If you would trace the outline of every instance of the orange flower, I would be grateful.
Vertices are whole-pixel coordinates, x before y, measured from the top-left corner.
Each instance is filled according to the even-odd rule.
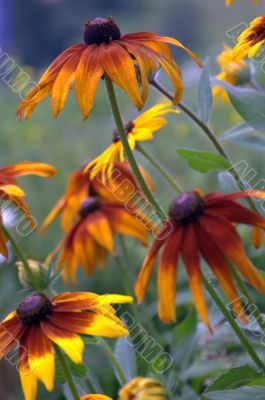
[[[227,7],[231,6],[234,0],[226,0],[226,5]],[[260,2],[260,0],[252,0],[254,5],[258,5]]]
[[[68,94],[73,82],[76,99],[84,119],[88,118],[93,106],[96,90],[100,79],[106,74],[116,84],[128,94],[132,102],[138,109],[142,108],[148,96],[149,85],[148,80],[148,74],[160,65],[172,81],[174,88],[174,104],[178,103],[182,97],[183,87],[180,71],[173,59],[167,43],[180,47],[201,66],[200,62],[194,54],[175,39],[148,32],[141,32],[122,35],[119,28],[112,18],[108,17],[107,19],[98,18],[86,23],[84,33],[84,42],[73,46],[69,48],[59,55],[44,73],[38,84],[26,97],[17,110],[17,114],[21,117],[24,111],[25,119],[30,117],[37,104],[48,95],[52,97],[52,107],[54,116],[57,116],[64,107]],[[140,83],[143,90],[140,90]]]
[[[134,203],[139,203],[139,202],[143,196],[127,162],[122,162],[116,161],[111,176],[103,182],[102,176],[101,172],[91,179],[91,171],[83,172],[83,168],[81,168],[70,175],[65,194],[61,197],[43,223],[41,229],[42,234],[59,214],[62,214],[61,222],[63,231],[67,232],[70,228],[79,218],[79,209],[82,203],[89,195],[93,196],[95,194],[105,201],[113,203],[125,203],[128,208],[134,209]],[[152,190],[155,190],[149,176],[142,168],[141,171]]]
[[[251,58],[254,57],[261,47],[265,42],[265,15],[260,17],[256,18],[250,23],[249,27],[242,32],[237,39],[237,44],[234,48],[234,54],[239,60],[247,56]]]
[[[78,265],[82,266],[85,272],[89,275],[93,274],[97,265],[104,267],[107,261],[109,253],[114,253],[114,233],[129,235],[140,241],[143,245],[147,245],[147,231],[143,223],[137,219],[121,204],[105,202],[95,197],[88,197],[81,206],[79,212],[79,220],[69,231],[55,250],[48,259],[48,263],[57,252],[61,252],[60,253],[56,266],[66,263],[62,273],[64,280],[70,280],[75,281],[76,277],[76,272]]]
[[[114,303],[132,303],[132,297],[116,295],[104,295],[100,296],[94,293],[80,292],[75,293],[65,292],[48,299],[44,294],[36,293],[25,298],[16,311],[10,313],[0,325],[0,357],[8,356],[9,351],[14,348],[18,348],[19,358],[19,372],[23,390],[26,400],[35,400],[37,395],[37,388],[38,380],[42,381],[48,391],[53,391],[55,367],[53,344],[58,345],[74,363],[81,363],[84,347],[83,341],[78,334],[102,336],[114,338],[127,336],[128,332],[126,328],[116,315],[114,310],[109,304]]]
[[[194,192],[184,193],[178,196],[174,201],[171,207],[168,220],[163,231],[155,240],[146,257],[135,287],[135,291],[139,302],[143,301],[159,250],[163,245],[164,248],[159,266],[158,274],[159,314],[160,319],[165,322],[175,321],[176,317],[175,306],[175,285],[178,259],[181,254],[188,275],[190,286],[198,312],[201,318],[210,329],[207,310],[204,299],[201,281],[200,254],[209,266],[226,294],[233,304],[235,314],[245,323],[247,319],[244,313],[242,306],[238,301],[238,296],[226,258],[233,262],[247,282],[264,295],[265,291],[265,282],[247,257],[243,244],[233,224],[248,224],[260,228],[265,228],[265,218],[239,204],[236,200],[245,197],[253,197],[265,199],[265,192],[257,191],[246,191],[232,194],[212,193],[204,195],[195,190]]]
[[[0,217],[0,253],[6,258],[8,257],[8,253],[6,244],[7,240],[4,233],[2,229],[2,210],[6,209],[11,204],[24,213],[28,221],[31,226],[35,226],[28,206],[23,199],[24,195],[25,195],[23,191],[17,184],[15,178],[18,177],[31,174],[40,176],[44,178],[49,178],[53,176],[57,171],[51,166],[47,164],[27,161],[26,161],[0,168],[0,196],[1,200]]]
[[[80,399],[81,400],[113,400],[109,397],[101,394],[90,394],[92,395],[81,396]]]

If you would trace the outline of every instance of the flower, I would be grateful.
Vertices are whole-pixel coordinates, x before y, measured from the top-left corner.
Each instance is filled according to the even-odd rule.
[[[88,197],[82,204],[79,210],[79,219],[68,232],[51,255],[47,259],[48,264],[55,254],[60,253],[56,266],[66,263],[62,273],[64,281],[70,280],[76,281],[76,272],[78,265],[82,266],[85,273],[89,275],[93,274],[97,265],[104,267],[107,261],[109,253],[114,253],[114,234],[117,233],[124,235],[129,235],[140,241],[143,245],[147,245],[147,240],[148,234],[144,224],[128,211],[123,205],[115,203],[107,203],[97,197]]]
[[[94,293],[84,292],[78,292],[74,293],[64,292],[50,299],[43,294],[39,293],[32,294],[25,298],[16,311],[10,313],[0,325],[0,355],[8,357],[8,352],[15,347],[18,348],[19,358],[19,372],[23,390],[26,400],[35,400],[37,395],[37,386],[38,380],[42,381],[48,391],[52,391],[54,384],[54,374],[55,368],[54,353],[52,345],[55,344],[61,348],[74,363],[81,363],[84,346],[83,341],[78,334],[102,336],[114,338],[127,336],[128,332],[126,328],[116,315],[114,310],[109,304],[114,303],[132,303],[132,297],[116,295],[104,295],[100,296]]]
[[[132,400],[130,399],[139,400],[164,400],[168,398],[166,388],[158,381],[152,378],[136,377],[126,385],[119,391],[119,400]]]
[[[118,26],[112,18],[98,18],[86,23],[84,33],[84,42],[70,47],[60,54],[43,74],[38,84],[29,93],[17,109],[17,113],[20,117],[29,118],[38,103],[48,95],[52,97],[52,106],[54,117],[58,115],[64,107],[68,94],[73,82],[76,99],[84,119],[88,118],[92,109],[99,80],[106,74],[111,80],[128,94],[132,102],[138,109],[142,108],[148,96],[149,85],[148,76],[157,66],[161,66],[172,81],[174,88],[174,104],[178,103],[182,97],[183,89],[180,71],[173,59],[167,43],[180,47],[201,66],[200,62],[194,54],[175,39],[148,32],[141,32],[122,35]],[[140,90],[140,83],[143,90]]]
[[[41,287],[47,287],[49,275],[48,266],[43,263],[39,262],[35,260],[31,259],[27,260],[29,266],[37,281],[41,283]],[[23,262],[22,261],[18,261],[15,263],[18,269],[18,274],[19,280],[22,286],[26,289],[30,289],[34,288],[34,286],[31,281],[29,276],[28,275]]]
[[[168,103],[164,104],[159,104],[152,107],[134,119],[124,124],[124,129],[127,135],[130,147],[134,150],[138,142],[145,141],[153,139],[153,132],[157,131],[167,124],[166,119],[162,117],[168,113],[179,113],[179,111],[172,108],[171,104]],[[123,146],[120,139],[117,128],[113,132],[112,144],[100,155],[94,160],[89,163],[86,168],[87,169],[92,168],[91,177],[93,178],[97,173],[102,172],[103,180],[106,180],[112,173],[115,161],[119,157],[120,161],[124,162],[124,153]]]
[[[226,5],[227,7],[231,6],[234,0],[226,0]],[[260,1],[261,0],[252,0],[254,5],[258,5]]]
[[[251,76],[250,73],[250,69],[247,63],[243,59],[238,60],[235,56],[233,49],[228,46],[229,45],[224,44],[223,51],[219,54],[217,58],[217,62],[220,67],[221,71],[216,77],[216,79],[224,81],[232,85],[244,84],[250,81]],[[228,98],[226,91],[222,88],[220,86],[216,85],[213,90],[213,94],[215,97],[221,94],[226,102]]]
[[[101,394],[89,394],[91,395],[82,396],[81,395],[80,400],[113,400],[109,397]]]
[[[265,15],[260,17],[256,18],[250,23],[249,27],[244,30],[238,37],[236,46],[234,48],[234,54],[239,60],[247,56],[251,58],[255,56],[258,51],[265,42]]]
[[[34,219],[33,220],[28,206],[22,198],[26,195],[18,185],[15,178],[22,176],[31,174],[40,176],[44,178],[50,178],[57,172],[54,168],[48,164],[28,161],[26,161],[0,168],[0,196],[1,200],[0,215],[0,252],[6,259],[8,256],[7,239],[2,228],[2,214],[3,210],[7,209],[10,205],[14,206],[23,213],[24,213],[29,224],[35,227]]]
[[[257,191],[246,191],[229,194],[214,192],[203,195],[198,189],[192,192],[183,193],[176,197],[170,209],[169,216],[163,231],[154,241],[145,259],[135,287],[135,292],[139,302],[143,301],[159,250],[163,246],[164,248],[158,270],[158,288],[159,302],[158,311],[160,319],[165,322],[175,322],[176,318],[175,303],[175,285],[178,259],[181,254],[187,272],[190,286],[199,315],[206,325],[211,329],[208,319],[208,315],[202,289],[201,280],[200,255],[202,256],[213,272],[227,296],[234,306],[234,313],[245,323],[247,318],[238,299],[238,295],[227,263],[227,259],[233,263],[247,282],[264,295],[265,291],[265,282],[248,258],[242,242],[234,224],[246,224],[265,229],[265,218],[239,204],[236,200],[245,197],[253,197],[265,199],[265,192]]]
[[[75,222],[79,221],[79,210],[82,203],[88,196],[98,195],[103,200],[112,203],[126,204],[126,207],[134,212],[134,204],[139,203],[143,196],[127,162],[122,162],[116,161],[111,175],[103,182],[101,171],[92,179],[91,170],[84,172],[83,167],[75,171],[70,175],[65,193],[58,201],[41,226],[41,232],[43,233],[58,215],[62,214],[61,223],[63,231],[67,232]],[[153,184],[149,176],[144,169],[140,168],[142,173],[149,186],[154,190]]]

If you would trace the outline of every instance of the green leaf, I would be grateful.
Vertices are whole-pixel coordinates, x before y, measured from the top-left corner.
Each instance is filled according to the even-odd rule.
[[[205,61],[205,65],[201,73],[198,85],[197,101],[198,103],[199,117],[204,123],[208,123],[209,120],[211,115],[213,103],[213,99],[210,78],[210,60],[208,56]]]
[[[172,353],[174,357],[177,366],[182,370],[186,369],[190,363],[196,342],[197,315],[194,308],[193,308],[187,317],[179,324],[173,329],[172,334]]]
[[[226,90],[229,96],[231,102],[235,109],[247,123],[256,129],[261,131],[265,131],[265,93],[259,91],[252,88],[244,88],[237,86],[233,86],[223,81],[215,80],[217,84]]]
[[[205,393],[226,389],[233,389],[245,385],[249,383],[254,379],[259,378],[261,375],[252,368],[248,366],[243,366],[241,367],[233,368],[228,370],[223,374],[216,379],[211,385],[207,387]]]
[[[116,343],[115,350],[115,356],[127,380],[128,381],[132,380],[137,374],[136,358],[135,351],[133,344],[130,338],[119,338]],[[117,378],[119,379],[118,375]]]
[[[244,387],[233,390],[224,390],[220,391],[212,392],[203,396],[201,400],[251,400],[249,399],[258,400],[265,400],[265,391],[264,387],[256,386],[252,386],[254,387]]]
[[[224,158],[218,154],[210,152],[196,151],[184,149],[178,149],[176,153],[186,160],[193,169],[200,172],[205,173],[211,170],[225,170],[231,167],[230,163]]]
[[[263,133],[257,132],[254,128],[247,124],[243,123],[232,128],[224,132],[219,138],[223,141],[225,140],[242,146],[243,147],[251,148],[257,151],[264,151],[265,147],[265,138]]]

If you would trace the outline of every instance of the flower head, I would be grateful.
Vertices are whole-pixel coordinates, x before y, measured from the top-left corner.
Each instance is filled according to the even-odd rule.
[[[239,60],[247,56],[251,58],[255,56],[259,49],[264,45],[265,41],[265,15],[260,17],[256,18],[250,23],[249,27],[242,32],[237,39],[237,43],[234,49],[234,54]]]
[[[150,378],[140,377],[136,377],[126,385],[119,391],[119,400],[132,400],[130,399],[139,400],[164,400],[168,398],[166,388],[158,381],[154,379]]]
[[[250,73],[250,69],[248,65],[245,61],[241,59],[239,60],[235,55],[233,49],[228,46],[229,45],[224,44],[223,51],[218,55],[217,59],[217,63],[220,67],[221,71],[216,77],[218,79],[226,82],[232,85],[244,84],[250,81],[251,76]],[[218,96],[221,93],[226,101],[228,99],[226,91],[217,84],[214,88],[213,93],[214,96]]]
[[[0,214],[0,252],[4,257],[8,258],[8,252],[6,244],[7,240],[3,231],[2,230],[2,212],[10,206],[14,206],[25,215],[29,225],[35,227],[29,208],[23,198],[25,194],[21,188],[17,185],[16,178],[18,177],[31,174],[40,176],[44,178],[51,178],[56,172],[55,168],[47,164],[27,161],[26,162],[22,162],[0,168],[0,197],[1,201]]]
[[[148,32],[141,32],[122,35],[118,26],[112,18],[98,18],[86,23],[84,33],[84,42],[73,46],[69,48],[59,55],[44,73],[36,87],[32,89],[17,109],[17,115],[29,118],[38,103],[48,96],[52,96],[52,107],[54,116],[57,116],[64,107],[70,89],[74,81],[74,90],[77,102],[84,118],[88,118],[92,109],[98,84],[104,73],[116,84],[128,94],[132,102],[138,109],[142,108],[148,96],[149,84],[148,79],[149,73],[155,70],[158,66],[162,67],[173,83],[174,89],[174,104],[178,103],[182,97],[183,89],[180,71],[173,59],[168,44],[169,43],[181,48],[200,65],[202,64],[192,52],[175,39]]]
[[[138,142],[153,140],[153,133],[159,130],[168,123],[163,116],[169,113],[179,113],[179,111],[173,108],[171,104],[165,103],[167,104],[159,104],[152,107],[133,120],[129,121],[124,124],[124,129],[127,135],[129,144],[132,150],[134,150]],[[88,164],[86,168],[87,169],[91,168],[91,177],[92,177],[101,172],[104,181],[111,175],[117,158],[122,162],[124,161],[124,150],[119,135],[118,130],[114,128],[112,143],[102,154]]]
[[[226,0],[226,6],[228,7],[232,5],[234,0]],[[252,0],[254,4],[254,5],[258,5],[260,2],[260,0]]]
[[[100,200],[100,198],[90,196],[81,205],[79,212],[79,219],[67,233],[59,245],[47,260],[49,260],[58,252],[60,252],[56,265],[58,266],[65,262],[65,266],[62,273],[65,280],[70,280],[75,281],[76,277],[76,272],[78,265],[81,265],[86,273],[90,276],[95,270],[96,266],[104,267],[107,261],[109,252],[114,254],[114,234],[117,233],[124,235],[129,235],[140,241],[143,245],[147,245],[147,239],[148,233],[144,224],[127,210],[123,205],[116,203],[110,203]]]
[[[116,295],[105,295],[100,296],[94,293],[82,292],[72,293],[66,292],[55,296],[51,299],[40,293],[31,294],[20,304],[16,311],[10,313],[0,325],[0,357],[7,357],[10,350],[18,347],[19,359],[19,372],[23,390],[26,400],[35,400],[37,395],[37,386],[38,380],[42,381],[48,391],[53,391],[55,366],[53,344],[60,347],[74,363],[81,363],[84,348],[84,344],[79,334],[109,337],[122,337],[128,335],[127,329],[115,314],[115,310],[109,305],[113,303],[129,303],[133,301],[131,297]]]
[[[135,210],[135,206],[144,198],[127,162],[122,162],[116,161],[111,174],[108,179],[103,180],[102,170],[92,176],[91,170],[84,172],[83,167],[73,172],[69,178],[65,193],[58,201],[41,226],[41,232],[43,233],[56,217],[61,214],[61,223],[63,231],[66,232],[79,220],[79,210],[84,200],[89,196],[96,196],[106,202],[113,203],[126,204],[127,209]],[[149,186],[154,190],[153,184],[148,174],[141,168],[142,173]]]
[[[176,317],[175,304],[175,288],[178,259],[181,255],[185,266],[196,307],[201,318],[210,329],[207,310],[203,294],[200,261],[201,255],[213,272],[227,296],[234,306],[234,313],[245,323],[247,319],[242,306],[238,300],[238,296],[227,261],[227,259],[233,263],[247,282],[264,295],[265,291],[265,281],[257,271],[247,256],[242,242],[234,224],[246,224],[265,229],[265,218],[239,204],[236,200],[245,197],[265,198],[265,192],[257,191],[247,191],[229,194],[217,193],[213,192],[205,195],[196,190],[194,192],[182,193],[173,201],[169,214],[169,218],[165,225],[165,229],[154,241],[144,261],[140,274],[136,283],[135,291],[139,302],[143,301],[160,247],[164,248],[158,270],[159,318],[165,322],[175,321]]]

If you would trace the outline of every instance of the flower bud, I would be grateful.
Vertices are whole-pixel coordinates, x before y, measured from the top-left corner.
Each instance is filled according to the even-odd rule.
[[[119,400],[128,400],[132,399],[137,400],[164,400],[168,398],[168,395],[165,387],[158,381],[152,378],[136,377],[126,385],[119,391]]]
[[[48,266],[44,264],[34,260],[29,259],[28,262],[29,266],[31,269],[36,278],[40,283],[43,288],[45,287],[47,283],[48,273]],[[18,261],[16,265],[18,269],[18,274],[19,280],[22,285],[25,289],[33,289],[33,286],[31,281],[27,274],[27,272],[23,263],[24,262]]]

